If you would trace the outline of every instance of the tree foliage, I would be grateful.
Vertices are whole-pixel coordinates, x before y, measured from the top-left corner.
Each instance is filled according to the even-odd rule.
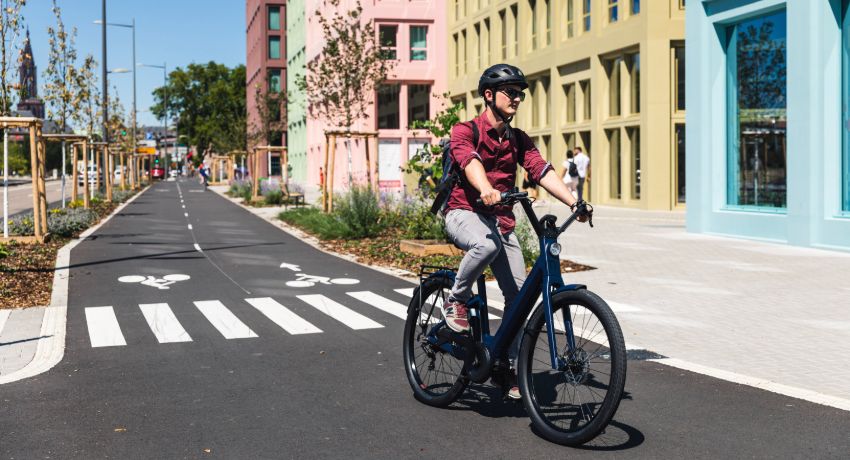
[[[758,26],[750,25],[738,31],[738,54],[737,58],[739,87],[747,89],[740,92],[739,108],[747,109],[771,109],[784,108],[786,104],[787,84],[786,52],[785,41],[774,38],[775,26],[774,21],[766,20]]]
[[[316,17],[322,30],[325,43],[318,57],[307,63],[307,75],[298,80],[299,87],[307,92],[309,110],[312,116],[326,120],[333,125],[350,129],[355,119],[367,118],[376,85],[385,80],[394,61],[386,59],[372,22],[364,20],[362,16],[363,10],[359,0],[354,8],[348,11],[340,11],[340,0],[325,0],[323,5],[316,12]],[[327,13],[333,11],[333,16]]]
[[[285,123],[282,119],[282,112],[281,107],[286,104],[285,99],[281,93],[270,91],[261,85],[255,85],[254,99],[257,106],[257,119],[251,121],[247,139],[253,144],[258,145],[271,145],[274,139],[279,139],[283,132]]]
[[[442,163],[441,159],[442,147],[438,144],[427,143],[409,159],[402,169],[406,174],[414,173],[419,175],[419,192],[427,198],[431,198],[436,184],[442,178]],[[435,114],[433,119],[425,121],[414,121],[411,127],[413,129],[424,129],[438,139],[447,139],[450,135],[452,127],[461,121],[459,114],[464,108],[463,102],[459,102]],[[447,99],[448,94],[442,96]]]
[[[82,101],[76,94],[79,90],[78,85],[74,84],[77,74],[76,64],[77,54],[75,46],[76,28],[72,28],[70,34],[66,30],[57,1],[53,0],[53,12],[56,18],[56,27],[48,26],[49,60],[45,71],[44,98],[47,103],[47,117],[59,125],[62,132],[68,127],[73,115],[81,110]]]
[[[71,115],[73,119],[92,136],[96,135],[99,130],[101,120],[102,108],[102,100],[101,93],[98,87],[98,80],[96,75],[96,71],[98,66],[97,62],[92,55],[87,55],[82,65],[75,74],[74,85],[75,103],[79,104],[81,109]]]
[[[7,116],[11,114],[13,106],[14,89],[18,88],[18,84],[14,80],[17,74],[17,65],[22,59],[20,44],[22,27],[24,19],[21,10],[26,4],[26,0],[0,0],[0,43],[0,80],[0,115]]]
[[[176,121],[178,131],[187,136],[190,144],[197,146],[199,151],[204,151],[214,146],[216,150],[223,152],[245,149],[247,138],[246,115],[246,76],[244,64],[231,68],[211,61],[206,64],[189,64],[186,69],[179,67],[169,73],[167,84],[154,90],[153,95],[156,102],[151,111],[160,118],[166,115],[166,107],[171,122]]]

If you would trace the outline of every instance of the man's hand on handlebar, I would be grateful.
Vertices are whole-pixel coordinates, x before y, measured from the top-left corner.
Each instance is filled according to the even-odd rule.
[[[493,188],[488,189],[481,192],[480,198],[483,203],[488,206],[492,206],[498,204],[502,201],[502,196],[501,192]]]

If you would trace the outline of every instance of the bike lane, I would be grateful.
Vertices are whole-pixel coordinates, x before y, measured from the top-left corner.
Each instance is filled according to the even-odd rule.
[[[404,376],[401,357],[402,319],[351,297],[348,293],[368,291],[403,304],[407,300],[394,289],[408,287],[403,281],[320,252],[224,199],[183,181],[158,183],[73,252],[66,358],[49,373],[0,388],[4,403],[0,411],[0,454],[15,458],[51,455],[69,458],[89,458],[97,456],[200,457],[208,450],[225,458],[336,457],[441,457],[463,453],[498,457],[636,455],[640,457],[705,456],[839,456],[850,447],[845,433],[850,429],[848,413],[685,372],[647,361],[630,361],[625,398],[610,428],[586,450],[569,449],[547,443],[533,434],[521,405],[501,402],[497,390],[475,385],[450,409],[434,409],[415,402]],[[126,345],[94,347],[86,308],[111,306]],[[165,326],[160,332],[176,341],[159,344],[139,305],[167,304],[192,341],[182,341]],[[322,332],[286,331],[245,300],[270,298]],[[255,335],[230,323],[228,333],[238,336],[228,340],[194,302],[219,302]],[[315,286],[287,287],[287,281],[299,281],[299,274],[319,277]],[[334,302],[376,324],[349,315],[332,316]],[[321,278],[357,280],[357,284],[324,284]],[[303,300],[324,296],[323,310]],[[148,284],[118,281],[122,277],[144,277]],[[166,285],[170,275],[189,276]]]

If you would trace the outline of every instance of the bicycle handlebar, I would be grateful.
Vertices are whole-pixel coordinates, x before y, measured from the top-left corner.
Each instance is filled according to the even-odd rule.
[[[509,192],[501,192],[501,199],[498,205],[511,205],[520,202],[529,219],[529,221],[538,236],[542,235],[542,230],[540,227],[540,222],[533,210],[527,192],[519,192],[517,188]],[[590,227],[594,228],[592,220],[593,207],[584,201],[577,203],[573,212],[567,219],[558,229],[558,234],[563,233],[570,225],[583,216],[587,216]],[[478,198],[475,203],[480,206],[485,204],[482,199]]]

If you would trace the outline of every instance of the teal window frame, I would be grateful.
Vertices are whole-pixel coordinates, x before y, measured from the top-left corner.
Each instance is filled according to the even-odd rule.
[[[281,69],[268,69],[268,83],[269,93],[280,93],[282,88],[282,73]]]
[[[280,25],[280,6],[270,6],[268,9],[268,29],[273,31],[277,31],[281,30]]]
[[[763,12],[756,16],[747,18],[737,23],[729,24],[726,30],[727,34],[726,50],[726,86],[727,149],[726,199],[722,209],[729,210],[736,210],[774,214],[787,214],[788,196],[788,182],[787,149],[785,163],[785,194],[783,206],[771,206],[759,204],[758,198],[754,198],[755,204],[740,204],[739,184],[738,179],[740,171],[739,161],[740,155],[740,128],[738,106],[738,27],[754,20],[770,16],[781,15],[785,22],[785,51],[784,68],[786,73],[785,78],[785,119],[786,123],[785,134],[787,139],[787,67],[788,63],[787,42],[787,10],[783,7]],[[758,197],[758,184],[753,187],[754,197]]]
[[[843,5],[841,28],[841,92],[842,96],[841,103],[842,118],[841,123],[841,154],[841,216],[850,217],[850,80],[850,35],[850,1],[845,0]]]
[[[281,52],[281,37],[276,35],[272,36],[269,36],[268,41],[269,46],[268,53],[268,59],[280,59],[281,55],[280,50]]]

